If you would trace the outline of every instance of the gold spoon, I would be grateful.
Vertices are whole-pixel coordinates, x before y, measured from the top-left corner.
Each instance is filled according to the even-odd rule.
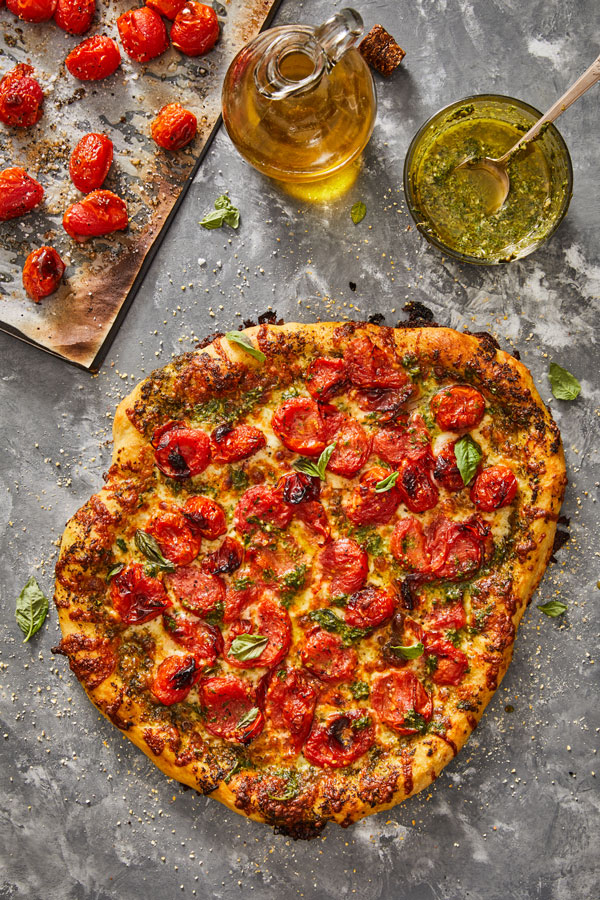
[[[487,197],[486,214],[491,215],[497,212],[505,202],[510,189],[510,180],[506,168],[508,163],[517,152],[521,150],[540,133],[544,125],[552,122],[590,88],[600,80],[600,55],[580,77],[526,133],[518,142],[499,158],[482,157],[484,158],[470,157],[459,164],[454,170],[468,169],[475,174],[482,194]]]

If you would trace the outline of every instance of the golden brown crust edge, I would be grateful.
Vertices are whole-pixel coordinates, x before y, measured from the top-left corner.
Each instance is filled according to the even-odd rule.
[[[432,364],[456,372],[461,379],[468,371],[474,383],[507,400],[511,408],[523,410],[532,422],[532,458],[544,460],[544,469],[540,479],[539,504],[532,514],[529,531],[531,547],[525,555],[515,580],[513,592],[517,601],[512,621],[516,629],[528,601],[542,576],[552,551],[555,529],[565,484],[564,456],[557,429],[535,388],[529,372],[521,363],[477,336],[463,335],[447,328],[390,329],[399,355],[412,350],[425,356]],[[412,761],[413,784],[403,781],[384,802],[365,802],[356,795],[348,797],[339,813],[322,807],[327,819],[347,824],[364,816],[390,808],[430,784],[466,741],[496,689],[480,683],[477,709],[455,718],[444,739],[432,734],[419,743]],[[177,764],[177,754],[166,745],[157,756],[149,747],[144,735],[144,727],[136,722],[137,704],[119,693],[121,685],[115,675],[94,687],[85,689],[98,709],[126,732],[128,737],[168,776],[208,793],[231,809],[259,821],[271,821],[256,811],[242,811],[236,805],[237,795],[222,779],[210,790],[214,778],[201,763]],[[249,336],[261,338],[261,347],[273,346],[275,353],[281,353],[281,338],[294,339],[326,352],[342,333],[364,332],[378,340],[383,331],[377,326],[357,323],[306,325],[291,323],[283,326],[261,326],[246,330]],[[144,387],[149,379],[141,383],[120,403],[115,416],[113,463],[124,477],[129,473],[134,480],[142,475],[147,453],[147,441],[133,424],[128,413],[137,403],[144,403]],[[63,637],[85,634],[93,640],[99,635],[93,623],[74,622],[69,616],[69,593],[59,581],[55,596]],[[246,354],[218,338],[214,343],[193,355],[206,354],[216,360],[227,358],[234,367],[253,368]],[[61,545],[61,560],[72,545],[90,540],[90,529],[74,516],[67,525]],[[511,640],[496,657],[497,687],[506,671],[512,654]],[[115,501],[105,487],[97,496],[111,512],[116,509]]]

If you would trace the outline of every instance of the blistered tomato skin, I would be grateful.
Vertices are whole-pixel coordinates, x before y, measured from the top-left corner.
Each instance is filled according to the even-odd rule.
[[[371,454],[371,439],[358,421],[348,418],[343,423],[332,435],[328,434],[327,438],[336,444],[327,466],[328,470],[335,474],[348,478],[353,478],[363,467]]]
[[[285,447],[293,452],[309,456],[319,456],[327,445],[327,436],[325,426],[318,405],[314,400],[302,396],[285,401],[275,412],[272,419],[272,425],[273,429]]]
[[[192,655],[183,656],[178,655],[168,657],[159,665],[150,690],[157,700],[164,705],[172,705],[185,699],[194,685],[201,676],[201,669]]]
[[[205,54],[210,51],[217,41],[219,36],[219,22],[215,11],[212,7],[189,0],[176,15],[171,32],[171,40],[174,47],[186,55],[194,57]]]
[[[457,441],[446,443],[435,458],[434,472],[433,473],[435,480],[446,490],[450,492],[456,492],[462,490],[465,486],[458,467],[454,448]]]
[[[202,539],[200,535],[191,528],[187,520],[179,510],[173,510],[156,513],[148,522],[144,530],[156,539],[164,556],[179,566],[185,566],[194,560],[200,551]]]
[[[366,753],[375,741],[375,726],[369,709],[356,709],[341,713],[333,713],[324,722],[314,725],[304,745],[303,752],[308,761],[322,768],[340,768],[350,765]]]
[[[395,612],[396,604],[395,598],[387,591],[383,589],[368,586],[351,595],[344,610],[345,621],[352,626],[363,628],[371,628],[376,627],[390,620]]]
[[[398,489],[393,485],[390,490],[377,493],[376,485],[392,474],[381,466],[374,466],[361,474],[358,486],[353,490],[346,508],[346,513],[351,522],[356,526],[388,524],[392,519],[401,499]]]
[[[347,367],[343,359],[320,357],[311,362],[306,371],[305,376],[306,387],[311,396],[317,401],[323,403],[329,402],[331,398],[342,391],[348,382]]]
[[[254,426],[246,425],[241,425],[234,427],[224,424],[214,429],[211,435],[212,461],[223,464],[228,464],[241,461],[250,457],[266,446],[266,440],[263,432]]]
[[[471,499],[476,506],[483,511],[488,512],[510,505],[516,496],[518,488],[518,483],[514,474],[509,468],[502,465],[495,465],[482,470],[476,477],[470,492]]]
[[[88,193],[101,187],[107,175],[113,160],[113,143],[106,135],[95,133],[88,133],[82,137],[72,152],[69,164],[69,170],[72,182],[76,188],[84,193]]]
[[[264,717],[258,706],[253,692],[246,682],[234,676],[211,677],[201,682],[198,689],[201,706],[206,712],[204,723],[208,732],[234,743],[247,744],[259,735],[264,726]]]
[[[164,629],[173,641],[187,650],[191,653],[199,666],[206,667],[212,666],[223,649],[223,640],[220,630],[215,626],[200,621],[196,618],[192,618],[183,613],[170,610],[163,614],[162,621]]]
[[[240,534],[252,534],[259,530],[267,533],[274,528],[285,529],[292,519],[293,511],[291,507],[285,503],[275,489],[260,485],[247,489],[235,508],[235,525]]]
[[[60,284],[66,266],[55,249],[46,245],[31,252],[26,259],[23,270],[23,285],[28,295],[37,303],[43,298],[55,292]]]
[[[302,662],[306,669],[326,683],[337,683],[350,680],[357,665],[357,655],[355,650],[344,645],[342,639],[337,635],[321,630],[317,630],[311,634],[305,642],[301,650],[301,656]]]
[[[465,653],[456,647],[439,633],[432,632],[424,635],[423,640],[427,660],[433,660],[428,664],[433,671],[432,678],[436,684],[457,686],[462,680],[468,668],[468,659]]]
[[[165,26],[159,14],[151,8],[146,6],[130,10],[117,18],[117,26],[123,47],[128,56],[138,62],[145,63],[165,52],[168,48],[169,42]]]
[[[165,581],[174,594],[178,602],[197,617],[202,618],[215,612],[224,601],[226,590],[224,581],[218,576],[202,571],[198,566],[184,566],[178,568],[176,572],[166,576]]]
[[[227,529],[225,512],[215,500],[199,495],[188,498],[182,509],[183,514],[193,528],[209,540],[213,540],[225,533]]]
[[[197,117],[177,103],[173,103],[165,106],[161,109],[151,125],[151,131],[152,137],[156,144],[166,150],[173,151],[181,149],[191,142],[197,133]]]
[[[419,460],[405,459],[398,465],[399,476],[396,482],[396,487],[405,506],[412,512],[420,513],[432,509],[438,504],[439,494],[437,487],[432,483],[430,460],[424,458]]]
[[[209,554],[203,559],[202,564],[203,571],[213,574],[230,574],[237,570],[241,565],[244,557],[244,549],[241,543],[233,538],[229,537],[225,537],[224,541],[218,549]]]
[[[165,476],[177,479],[184,479],[201,473],[208,465],[210,461],[210,441],[208,435],[201,430],[188,428],[173,428],[163,434],[155,451],[155,457],[156,465]]]
[[[359,590],[364,586],[368,572],[368,556],[355,540],[348,538],[341,538],[328,544],[319,554],[319,564],[323,577],[329,581],[329,591],[332,596],[352,593]]]
[[[413,518],[402,518],[395,524],[390,543],[390,550],[395,559],[407,570],[424,574],[429,574],[431,567],[431,556],[426,544],[426,540],[421,523]]]
[[[111,598],[114,608],[123,622],[129,625],[138,625],[149,621],[157,617],[172,605],[161,582],[157,579],[144,574],[144,567],[140,564],[136,563],[127,566],[124,570],[112,578],[110,585]]]
[[[353,385],[362,389],[390,389],[407,387],[409,397],[413,386],[409,377],[402,367],[399,359],[393,349],[380,347],[375,344],[366,335],[361,335],[352,339],[344,352],[344,359],[347,365],[348,375]]]
[[[7,0],[6,3],[8,10],[25,22],[34,23],[39,23],[47,21],[53,17],[57,4],[57,0]]]
[[[128,224],[128,216],[126,202],[111,191],[100,189],[89,194],[80,201],[69,207],[63,217],[63,227],[70,237],[81,243],[87,241],[90,237],[105,236],[119,230],[124,230]]]
[[[5,221],[22,216],[34,209],[42,200],[44,193],[42,185],[22,168],[14,167],[0,171],[0,221]]]
[[[405,716],[412,711],[422,717],[425,723],[430,722],[433,711],[433,701],[415,674],[410,671],[393,671],[374,680],[371,695],[371,701],[382,722],[403,736],[417,733],[417,729],[405,722]]]
[[[455,385],[438,391],[430,400],[430,409],[441,431],[461,432],[476,427],[481,421],[485,412],[485,399],[479,391],[467,385]]]
[[[174,20],[178,12],[182,9],[186,2],[186,0],[146,0],[146,5],[157,12],[161,15],[170,20]]]
[[[73,77],[83,81],[94,81],[101,80],[113,74],[120,65],[121,57],[119,49],[115,41],[105,35],[96,35],[86,39],[74,48],[66,57],[65,64],[67,69]]]
[[[0,81],[0,121],[9,127],[26,128],[36,124],[42,116],[44,96],[38,81],[33,77],[34,68],[26,64],[19,64],[6,73]]]
[[[294,751],[298,752],[310,729],[317,699],[317,691],[302,671],[291,668],[285,668],[280,670],[274,669],[268,677],[264,703],[265,716],[270,724],[286,733]]]
[[[54,16],[54,20],[59,27],[70,34],[76,35],[80,35],[88,31],[94,19],[96,8],[96,0],[58,0]]]

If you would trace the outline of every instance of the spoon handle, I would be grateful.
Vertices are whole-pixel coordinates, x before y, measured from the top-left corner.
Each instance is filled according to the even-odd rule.
[[[561,114],[590,88],[600,80],[600,55],[592,64],[534,125],[530,128],[522,138],[501,157],[496,160],[497,164],[505,164],[517,150],[537,136],[543,126],[556,120]]]

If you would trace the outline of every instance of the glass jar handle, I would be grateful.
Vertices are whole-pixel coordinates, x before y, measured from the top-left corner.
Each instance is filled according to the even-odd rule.
[[[316,29],[308,38],[300,38],[297,33],[278,35],[267,48],[256,66],[254,73],[255,84],[260,93],[271,100],[278,100],[310,90],[319,82],[325,72],[330,71],[333,67],[348,50],[357,45],[363,32],[363,21],[359,13],[350,8],[344,8]],[[314,66],[313,71],[306,77],[297,81],[289,79],[282,73],[280,64],[284,57],[293,52],[300,52],[312,59]]]
[[[358,12],[350,8],[345,8],[333,16],[315,30],[314,39],[324,52],[327,57],[329,67],[333,67],[347,51],[357,45],[364,30],[364,26],[362,18]]]

